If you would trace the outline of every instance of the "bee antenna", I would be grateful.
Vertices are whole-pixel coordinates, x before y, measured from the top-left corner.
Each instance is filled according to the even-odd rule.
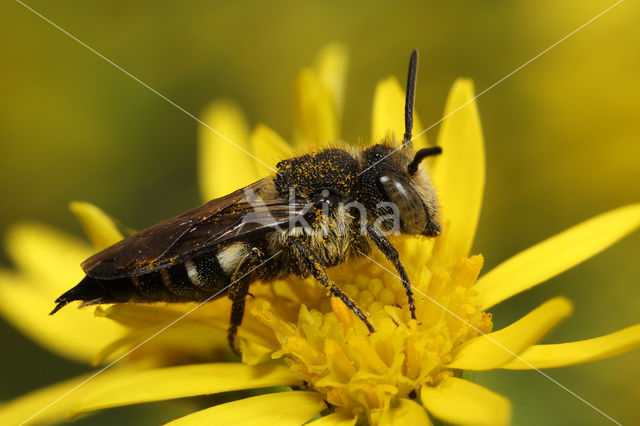
[[[439,146],[434,146],[432,147],[424,148],[417,151],[412,161],[408,167],[408,171],[410,175],[414,175],[417,171],[420,163],[424,158],[435,155],[438,155],[442,153],[442,148]]]
[[[413,123],[413,112],[415,97],[415,92],[417,76],[418,56],[418,52],[415,48],[411,54],[408,72],[405,105],[405,132],[403,141],[403,145],[411,143]]]

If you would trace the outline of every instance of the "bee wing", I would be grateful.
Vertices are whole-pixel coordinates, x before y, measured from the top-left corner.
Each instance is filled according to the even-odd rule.
[[[265,178],[249,186],[207,203],[181,215],[163,222],[132,235],[94,255],[81,264],[84,272],[91,277],[101,279],[114,279],[144,274],[176,264],[198,255],[206,254],[222,244],[238,240],[247,241],[262,237],[266,233],[275,229],[288,227],[302,218],[308,209],[301,205],[291,205],[284,199],[262,199],[260,193],[272,193],[273,183],[272,178]]]

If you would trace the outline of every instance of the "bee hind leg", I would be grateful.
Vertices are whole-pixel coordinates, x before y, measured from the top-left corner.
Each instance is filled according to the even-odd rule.
[[[263,260],[264,254],[258,249],[254,247],[250,254],[245,258],[240,266],[236,269],[231,278],[231,283],[228,292],[228,296],[232,302],[229,326],[227,336],[229,346],[236,355],[241,355],[235,344],[235,339],[237,334],[238,328],[242,323],[244,315],[246,297],[249,293],[249,287],[252,281],[252,274],[259,266]]]
[[[249,282],[242,280],[240,282],[231,286],[229,290],[229,297],[232,301],[230,320],[227,336],[229,346],[235,354],[239,356],[241,355],[235,344],[235,336],[236,338],[238,328],[241,324],[243,319],[245,307],[245,301],[249,286]]]
[[[332,295],[339,298],[345,305],[361,319],[371,333],[375,332],[375,330],[365,315],[350,298],[337,287],[329,278],[325,266],[318,261],[316,257],[312,255],[311,251],[307,248],[303,242],[298,241],[290,242],[289,249],[293,257],[306,266],[317,281],[322,285],[329,290]]]

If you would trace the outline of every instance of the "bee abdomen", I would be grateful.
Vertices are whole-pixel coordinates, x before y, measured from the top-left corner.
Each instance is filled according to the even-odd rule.
[[[85,278],[77,285],[60,296],[55,302],[57,305],[50,314],[51,315],[55,313],[64,306],[70,302],[75,301],[81,301],[87,304],[129,302],[137,292],[133,282],[130,278],[123,278],[111,280],[101,280],[86,275]]]
[[[162,282],[160,272],[154,272],[147,274],[129,277],[137,293],[134,299],[141,299],[145,301],[158,301],[166,299],[165,291],[165,287]]]
[[[139,299],[146,301],[204,301],[214,293],[225,290],[230,281],[220,266],[215,255],[210,257],[196,258],[152,273],[131,277]]]
[[[163,286],[167,290],[173,295],[185,300],[199,300],[204,299],[204,295],[200,293],[190,280],[185,268],[185,265],[181,264],[159,271],[160,279]]]
[[[145,274],[111,280],[99,279],[87,276],[77,285],[65,293],[56,300],[57,305],[52,314],[70,302],[78,300],[90,304],[133,302],[156,302],[160,301],[171,302],[203,301],[209,298],[218,298],[225,294],[230,283],[230,279],[222,268],[216,256],[196,258],[174,266]]]
[[[201,257],[186,261],[184,265],[189,279],[194,286],[203,291],[209,293],[214,293],[222,291],[228,287],[230,283],[230,278],[223,269],[216,255],[212,255],[205,257]]]

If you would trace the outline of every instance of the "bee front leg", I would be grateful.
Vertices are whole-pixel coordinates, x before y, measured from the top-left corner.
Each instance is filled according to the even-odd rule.
[[[289,250],[292,256],[297,262],[305,265],[317,281],[330,291],[333,296],[337,297],[353,312],[363,321],[370,333],[376,332],[368,320],[366,316],[349,297],[338,288],[330,279],[326,271],[326,267],[318,260],[317,256],[314,256],[304,242],[298,241],[289,242]]]
[[[399,254],[395,248],[385,236],[380,229],[367,222],[366,227],[368,237],[372,240],[377,247],[394,266],[396,269],[400,277],[407,296],[410,311],[412,319],[416,319],[414,299],[412,290],[408,275],[404,267],[399,258]]]

